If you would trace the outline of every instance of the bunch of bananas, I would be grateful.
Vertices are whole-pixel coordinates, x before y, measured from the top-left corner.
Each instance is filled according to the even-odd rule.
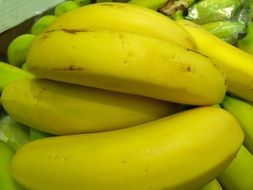
[[[19,184],[30,190],[85,190],[198,190],[210,182],[204,189],[221,189],[219,182],[228,190],[249,190],[253,188],[252,178],[253,174],[253,123],[251,116],[253,111],[251,103],[246,101],[253,101],[253,56],[215,37],[193,22],[184,20],[175,21],[151,9],[125,3],[97,3],[80,7],[76,2],[64,2],[71,5],[71,11],[67,13],[58,6],[54,16],[47,16],[37,22],[32,29],[32,34],[16,39],[16,43],[28,38],[21,48],[16,46],[14,41],[8,48],[9,63],[20,67],[23,63],[23,70],[4,63],[0,63],[0,81],[1,103],[8,116],[0,121],[0,137],[3,126],[25,125],[42,132],[47,138],[30,142],[26,138],[21,141],[26,145],[10,144],[17,150],[10,164],[13,152],[0,141],[0,152],[6,152],[6,156],[0,162],[5,168],[0,174],[0,178],[8,179],[10,183],[4,183],[3,190],[20,189]],[[228,96],[226,91],[244,100]],[[12,177],[20,184],[13,182]],[[42,137],[34,135],[34,139]],[[189,104],[191,109],[185,109]],[[10,170],[5,166],[10,165]]]

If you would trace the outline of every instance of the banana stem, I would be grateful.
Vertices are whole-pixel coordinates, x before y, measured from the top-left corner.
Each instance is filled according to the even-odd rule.
[[[183,15],[183,10],[179,10],[177,11],[172,15],[172,19],[175,20],[181,20],[185,19]]]
[[[21,79],[29,78],[33,78],[36,77],[32,74],[28,72],[14,66],[6,63],[0,62],[0,93],[2,92],[6,85],[13,81]]]

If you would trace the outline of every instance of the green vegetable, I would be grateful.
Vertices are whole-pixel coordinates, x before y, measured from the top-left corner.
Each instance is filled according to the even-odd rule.
[[[241,23],[248,24],[252,19],[253,10],[252,7],[251,7],[253,3],[252,3],[253,1],[251,0],[241,0],[242,4],[241,9],[237,14],[234,19],[236,21],[243,22]]]
[[[19,123],[14,120],[8,115],[5,115],[1,117],[0,124],[0,140],[4,142],[10,146],[14,151],[18,150],[19,148],[30,141],[29,130],[29,128]]]
[[[242,49],[242,50],[247,52],[251,54],[253,54],[253,22],[251,22],[248,26],[247,31],[247,35],[243,38],[239,40],[237,44],[238,48]]]
[[[235,45],[240,35],[246,32],[246,26],[242,23],[238,22],[226,21],[222,22],[218,21],[219,22],[214,22],[202,25],[202,27],[222,40],[228,43]]]
[[[203,24],[212,22],[221,21],[226,21],[231,19],[239,15],[237,14],[241,11],[242,5],[242,1],[240,0],[202,0],[193,5],[194,6],[189,7],[188,12],[187,19],[188,19],[195,22],[199,24]]]

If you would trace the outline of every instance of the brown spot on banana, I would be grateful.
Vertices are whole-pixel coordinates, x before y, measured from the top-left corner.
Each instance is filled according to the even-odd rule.
[[[63,31],[71,34],[75,34],[81,32],[87,32],[90,30],[86,29],[60,29]]]
[[[80,67],[78,67],[74,65],[69,65],[69,66],[62,68],[52,68],[52,70],[62,70],[67,71],[65,70],[72,71],[86,71],[88,70]]]

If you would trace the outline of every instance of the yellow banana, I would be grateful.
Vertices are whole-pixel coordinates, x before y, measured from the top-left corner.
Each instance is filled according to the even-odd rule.
[[[203,54],[209,57],[218,63],[223,66],[228,78],[228,91],[246,100],[253,101],[253,56],[221,40],[200,27],[200,26],[190,21],[181,20],[176,21],[187,30],[194,38],[197,44],[198,51]]]
[[[73,189],[78,190],[151,190],[195,190],[200,188],[214,178],[229,165],[239,149],[243,140],[243,133],[237,121],[227,112],[221,108],[211,107],[201,107],[175,114],[158,120],[133,127],[100,133],[96,133],[46,138],[47,139],[37,140],[25,145],[16,153],[11,166],[11,172],[14,178],[20,183],[30,189],[43,190],[54,190],[58,189],[65,190]]]
[[[81,31],[77,32],[62,30],[55,30],[40,35],[35,40],[30,50],[27,60],[27,70],[31,71],[39,77],[90,86],[116,91],[146,96],[163,100],[180,103],[199,105],[203,105],[216,104],[221,102],[227,88],[226,81],[226,77],[222,68],[214,63],[209,59],[193,51],[189,50],[170,42],[132,33],[105,31]]]
[[[6,85],[11,82],[15,80],[23,79],[28,78],[34,78],[34,75],[28,72],[14,66],[0,61],[0,93],[1,93]]]
[[[104,29],[120,31],[141,34],[146,35],[164,40],[168,40],[185,47],[191,49],[196,49],[193,39],[189,33],[187,32],[173,20],[155,11],[139,6],[123,3],[118,3],[109,2],[105,3],[98,3],[84,6],[78,9],[65,14],[57,19],[48,29],[48,31],[58,29],[63,29],[75,32],[81,30],[100,29]]]
[[[128,127],[153,120],[179,111],[181,105],[178,105],[149,98],[138,96],[108,91],[87,87],[62,83],[58,82],[43,80],[31,80],[20,80],[7,85],[4,90],[1,98],[3,107],[12,117],[14,119],[29,126],[49,133],[61,135],[66,134],[71,134],[110,130]]]

